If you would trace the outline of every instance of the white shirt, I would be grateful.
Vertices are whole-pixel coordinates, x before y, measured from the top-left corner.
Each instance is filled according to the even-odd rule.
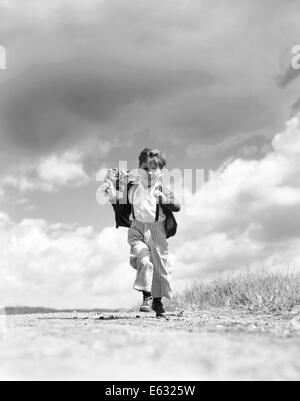
[[[135,216],[136,220],[143,223],[151,223],[155,222],[156,215],[157,199],[154,195],[155,191],[159,189],[160,184],[158,183],[149,188],[145,188],[143,184],[141,183],[132,186],[128,193],[128,198],[130,203],[133,204]],[[159,206],[159,221],[161,222],[165,220],[166,218],[161,206]],[[131,213],[131,217],[133,221],[133,216]]]

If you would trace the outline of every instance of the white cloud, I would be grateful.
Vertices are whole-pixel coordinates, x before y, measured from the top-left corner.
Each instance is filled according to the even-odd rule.
[[[106,228],[100,233],[95,232],[92,227],[80,227],[76,225],[50,224],[43,220],[24,220],[17,224],[10,221],[8,215],[0,213],[0,238],[1,242],[0,257],[1,292],[0,299],[1,304],[16,304],[47,305],[57,307],[102,307],[131,306],[135,299],[129,294],[132,287],[133,269],[129,266],[128,246],[124,240],[124,233],[114,228]]]
[[[9,225],[10,220],[9,216],[6,213],[0,212],[0,229],[7,227],[8,223]]]
[[[71,152],[66,152],[60,155],[53,154],[47,157],[41,158],[37,161],[31,162],[26,162],[14,169],[13,173],[8,175],[2,179],[2,188],[9,187],[16,187],[20,192],[37,191],[55,191],[65,187],[70,187],[74,188],[84,186],[90,182],[90,179],[84,170],[81,160],[81,155],[77,152],[73,151]]]
[[[176,243],[176,263],[179,274],[182,278],[195,278],[202,273],[221,271],[253,266],[253,267],[266,266],[277,268],[289,267],[300,268],[300,157],[300,115],[288,122],[285,131],[275,136],[272,145],[272,151],[260,160],[248,160],[238,159],[230,161],[216,171],[211,173],[210,179],[197,194],[192,194],[186,191],[184,212],[179,217],[180,228]]]
[[[89,181],[87,175],[86,175],[80,162],[80,155],[72,153],[65,153],[62,157],[58,157],[54,155],[46,159],[42,160],[38,168],[38,175],[41,180],[45,182],[49,182],[59,186],[64,186],[71,182],[76,186],[81,186]]]

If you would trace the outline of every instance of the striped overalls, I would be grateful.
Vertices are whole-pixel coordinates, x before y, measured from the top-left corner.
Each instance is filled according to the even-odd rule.
[[[146,223],[135,220],[134,211],[133,212],[133,220],[128,231],[128,242],[131,247],[130,258],[130,264],[137,272],[135,283],[133,288],[138,291],[151,292],[153,298],[160,298],[165,297],[170,299],[172,296],[172,291],[171,284],[172,280],[171,273],[171,268],[169,260],[169,248],[166,236],[165,225],[164,221],[160,221],[158,217],[158,208],[157,210],[155,222],[150,223]]]

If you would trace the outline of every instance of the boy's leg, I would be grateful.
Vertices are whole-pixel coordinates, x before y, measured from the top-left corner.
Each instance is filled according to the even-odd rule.
[[[153,272],[154,268],[151,262],[150,257],[150,250],[148,246],[145,242],[144,228],[133,224],[128,231],[128,242],[131,247],[130,254],[130,263],[133,268],[136,269],[137,273],[136,279],[134,284],[134,288],[138,291],[144,291],[150,293],[152,288]]]
[[[138,291],[142,291],[143,295],[143,302],[140,308],[141,312],[147,313],[151,312],[152,306],[152,296],[151,291],[153,278],[153,274],[154,268],[150,260],[149,248],[146,249],[145,244],[142,243],[137,246],[135,246],[135,250],[132,251],[136,253],[137,276],[134,285],[134,289]]]
[[[152,308],[152,296],[150,292],[143,291],[143,302],[140,308],[141,313],[142,312],[147,313],[151,312]]]
[[[152,285],[152,294],[153,298],[160,299],[160,302],[163,297],[170,299],[172,298],[172,274],[171,267],[169,259],[169,249],[167,240],[165,236],[164,231],[157,229],[153,234],[153,240],[151,246],[151,260],[154,266],[153,278]]]
[[[162,299],[160,298],[154,298],[153,301],[152,308],[156,313],[157,317],[164,317],[166,312],[162,302]]]
[[[150,259],[150,251],[148,246],[143,242],[141,241],[131,246],[131,252],[136,258],[137,276],[134,285],[135,290],[144,292],[151,293],[153,279],[154,267]]]
[[[128,232],[128,242],[131,247],[130,258],[130,264],[137,272],[136,278],[133,289],[143,292],[143,303],[140,309],[141,312],[151,312],[152,295],[151,292],[153,278],[153,274],[154,268],[151,262],[150,257],[150,250],[148,246],[145,242],[145,236],[143,232],[143,227],[137,227],[134,225],[132,225]]]
[[[169,248],[164,227],[161,225],[157,225],[153,227],[151,235],[151,240],[149,243],[151,254],[151,261],[154,267],[153,276],[152,287],[152,291],[153,301],[152,308],[156,313],[157,317],[165,317],[165,312],[166,312],[162,303],[162,298],[165,297],[170,299],[172,296],[172,284],[171,267],[169,259]]]

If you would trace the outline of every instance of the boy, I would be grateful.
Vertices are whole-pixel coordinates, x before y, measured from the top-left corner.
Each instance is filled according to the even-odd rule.
[[[173,192],[167,188],[163,188],[161,183],[163,170],[166,165],[165,153],[155,149],[145,148],[139,156],[139,167],[141,174],[141,180],[139,184],[129,184],[127,188],[128,201],[121,205],[118,201],[115,189],[111,183],[108,195],[115,211],[117,227],[122,226],[129,227],[128,236],[128,242],[131,247],[130,265],[138,271],[134,285],[134,289],[143,293],[143,303],[140,309],[141,312],[150,312],[152,307],[158,318],[165,316],[165,310],[162,301],[163,296],[170,299],[172,295],[171,280],[171,272],[169,260],[169,250],[167,238],[176,235],[177,224],[172,212],[179,212],[182,206],[176,199]]]

